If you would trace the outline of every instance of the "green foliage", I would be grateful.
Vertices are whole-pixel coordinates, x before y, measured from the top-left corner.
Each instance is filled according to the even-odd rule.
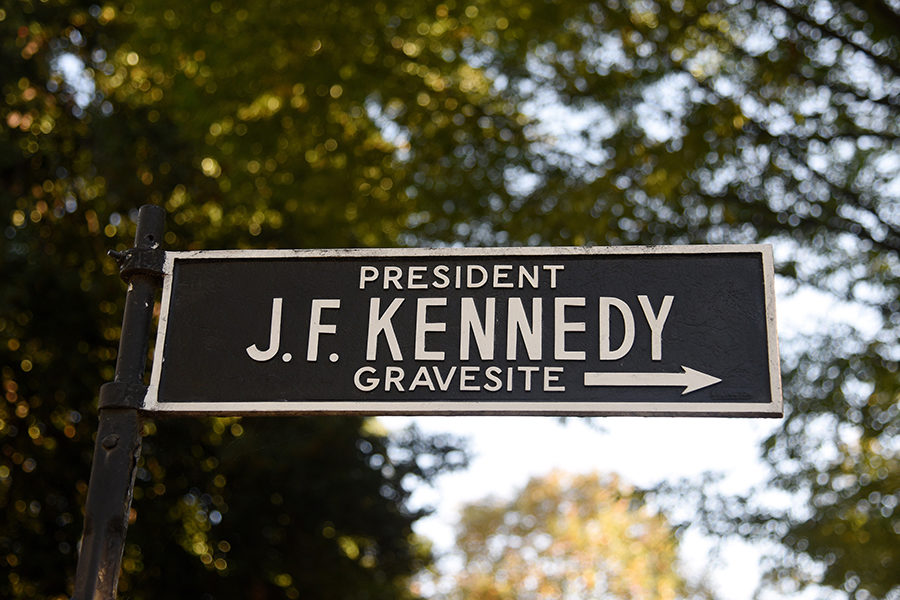
[[[759,499],[730,499],[731,511],[708,511],[714,531],[779,542],[784,552],[772,558],[769,578],[787,591],[817,582],[860,598],[889,596],[900,590],[900,518],[898,514],[900,361],[900,146],[900,8],[893,2],[685,1],[608,0],[604,2],[521,2],[501,8],[490,2],[478,3],[480,19],[507,18],[507,28],[476,41],[472,54],[504,83],[499,94],[520,100],[524,112],[538,121],[531,130],[531,149],[536,153],[523,194],[491,217],[490,229],[518,240],[582,244],[769,241],[775,244],[779,271],[797,290],[816,289],[855,310],[858,329],[825,323],[815,338],[784,339],[786,420],[762,450],[772,469],[771,486],[793,493],[804,509],[775,512]]]
[[[110,39],[94,68],[96,86],[115,115],[98,121],[115,128],[122,119],[137,131],[125,152],[116,136],[96,131],[103,162],[118,162],[105,181],[111,197],[140,196],[166,206],[173,214],[171,245],[209,246],[205,240],[217,231],[217,242],[228,246],[293,245],[316,247],[385,245],[416,239],[410,236],[449,237],[455,225],[484,217],[490,196],[504,195],[500,165],[508,164],[505,144],[522,144],[520,117],[509,102],[490,94],[489,80],[452,49],[459,29],[448,27],[413,1],[387,7],[379,3],[330,3],[319,10],[299,3],[279,3],[249,10],[241,3],[186,4],[161,2],[109,8],[109,26],[128,30],[127,39]]]
[[[900,11],[893,0],[799,2],[731,0],[475,0],[434,5],[417,1],[241,4],[127,0],[98,4],[77,0],[7,0],[0,9],[0,214],[5,219],[0,244],[0,371],[5,399],[0,415],[1,595],[44,598],[64,593],[80,529],[98,387],[112,377],[123,287],[105,250],[130,247],[136,207],[150,201],[168,210],[167,248],[362,246],[451,242],[474,244],[590,244],[771,241],[775,244],[779,273],[799,290],[812,287],[850,303],[868,323],[858,331],[824,330],[817,339],[784,339],[786,420],[762,451],[772,467],[771,484],[807,502],[803,510],[774,513],[749,499],[734,499],[711,526],[718,532],[773,539],[785,550],[773,561],[772,578],[788,587],[817,581],[856,597],[886,596],[898,588],[898,339],[900,335],[900,150]],[[238,502],[224,455],[231,441],[212,421],[157,423],[147,447],[123,584],[148,595],[177,580],[164,573],[205,572],[215,581],[246,581],[234,540],[220,533],[238,513],[214,507]],[[331,549],[364,557],[373,533],[334,523]],[[289,457],[333,423],[277,424],[241,422],[248,440],[282,426],[305,430]],[[300,590],[297,571],[268,574],[262,586]],[[278,510],[255,516],[239,511],[262,541]],[[395,583],[420,563],[412,553],[384,573]],[[350,421],[340,442],[348,449],[365,435]],[[404,499],[379,497],[384,516]],[[344,475],[369,473],[359,456]],[[221,525],[209,525],[210,509],[224,515]],[[287,537],[273,545],[289,556]]]
[[[900,335],[900,147],[900,9],[892,2],[657,2],[526,3],[510,14],[510,34],[485,45],[490,64],[510,78],[505,90],[533,102],[532,115],[547,111],[575,118],[569,129],[544,125],[544,162],[535,163],[533,189],[502,214],[503,227],[556,243],[772,241],[776,246],[779,270],[797,289],[814,288],[852,306],[861,327],[845,330],[826,323],[815,338],[784,339],[786,419],[762,450],[772,469],[771,486],[793,493],[804,509],[777,512],[758,499],[721,499],[706,511],[712,531],[780,542],[784,551],[771,559],[770,581],[788,591],[817,582],[860,598],[890,596],[900,588],[898,503],[900,396],[898,339]]]
[[[381,33],[384,22],[360,16],[355,33],[334,16],[320,26],[307,10],[309,25],[320,30],[303,32],[262,7],[216,24],[208,7],[19,2],[1,9],[4,105],[0,109],[0,202],[5,220],[2,241],[0,340],[4,402],[0,412],[0,502],[4,524],[0,531],[0,596],[12,598],[65,597],[73,574],[95,426],[95,403],[99,385],[112,379],[124,289],[106,250],[131,246],[135,208],[148,201],[164,204],[171,212],[168,248],[391,244],[416,205],[402,186],[409,174],[394,159],[395,148],[370,121],[359,89],[374,86],[374,78],[343,95],[335,88],[342,80],[331,67],[306,55],[288,80],[278,66],[256,52],[256,29],[267,21],[284,41]],[[181,420],[147,424],[120,587],[130,597],[408,597],[408,577],[430,561],[426,545],[412,536],[410,525],[424,513],[406,508],[411,481],[426,481],[465,462],[457,441],[410,432],[392,443],[361,419],[253,420],[239,422]],[[198,81],[202,52],[218,60],[219,93]],[[228,28],[249,19],[245,29],[233,32],[247,47],[221,45]],[[290,115],[271,111],[268,99],[296,100]],[[61,61],[79,56],[87,71],[65,74]],[[394,80],[395,92],[408,77],[395,56]],[[84,105],[78,85],[93,87],[93,99]],[[183,11],[177,27],[167,17],[171,11]],[[301,80],[311,87],[308,100],[297,86]],[[141,29],[156,19],[171,26]],[[194,29],[206,23],[210,28],[205,39]]]
[[[429,481],[438,473],[465,464],[456,440],[440,437],[423,438],[414,428],[390,444],[374,422],[351,418],[271,419],[213,419],[211,423],[165,421],[149,425],[137,478],[133,508],[136,521],[129,531],[119,590],[133,598],[169,597],[262,598],[275,597],[412,598],[408,577],[430,563],[428,544],[414,536],[410,525],[427,512],[407,509],[410,479]],[[426,469],[418,464],[428,456],[434,463]]]

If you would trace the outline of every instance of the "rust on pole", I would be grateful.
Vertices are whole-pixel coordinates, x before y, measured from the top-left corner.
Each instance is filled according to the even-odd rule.
[[[102,600],[115,598],[122,559],[137,463],[141,448],[141,409],[146,388],[143,383],[155,295],[161,280],[164,255],[161,245],[165,221],[165,211],[160,207],[147,205],[140,208],[134,247],[122,253],[111,253],[119,263],[122,278],[128,283],[128,287],[114,381],[101,386],[99,404],[99,421],[85,511],[84,527],[77,567],[73,600]]]

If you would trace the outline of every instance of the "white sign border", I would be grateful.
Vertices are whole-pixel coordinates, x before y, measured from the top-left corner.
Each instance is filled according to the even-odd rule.
[[[726,417],[783,417],[783,403],[775,306],[773,250],[771,244],[671,245],[648,246],[441,248],[205,250],[165,253],[163,289],[151,377],[143,408],[147,412],[170,414],[231,416],[339,414],[354,415],[482,415],[589,416],[703,416]],[[766,318],[767,346],[771,399],[768,403],[691,402],[505,401],[500,402],[411,400],[397,401],[268,401],[230,402],[160,402],[158,396],[171,297],[174,266],[176,260],[368,258],[411,258],[527,256],[603,256],[729,254],[748,254],[759,253],[762,260]]]

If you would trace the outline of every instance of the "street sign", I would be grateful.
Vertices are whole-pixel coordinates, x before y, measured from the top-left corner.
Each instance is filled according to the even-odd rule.
[[[210,251],[166,253],[162,302],[152,375],[143,409],[151,411],[240,415],[273,413],[781,416],[782,402],[774,304],[772,250],[766,245],[656,247]]]

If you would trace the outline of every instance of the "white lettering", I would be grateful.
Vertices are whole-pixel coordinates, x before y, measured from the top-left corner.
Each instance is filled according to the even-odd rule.
[[[359,289],[364,289],[367,282],[377,281],[378,275],[378,268],[371,266],[362,266],[360,269],[360,280]]]
[[[402,268],[395,266],[386,266],[384,269],[384,276],[383,289],[388,290],[390,283],[394,285],[397,290],[402,289],[400,281],[402,274]]]
[[[543,265],[543,269],[550,272],[550,284],[551,289],[555,289],[557,287],[556,276],[557,271],[561,271],[565,269],[564,265]]]
[[[431,322],[427,321],[427,308],[430,306],[447,306],[447,298],[419,298],[417,302],[416,321],[415,355],[415,360],[444,360],[445,353],[442,351],[426,351],[425,346],[425,341],[426,333],[431,332],[446,332],[446,323],[440,322]]]
[[[526,266],[520,265],[519,269],[518,288],[524,288],[524,280],[527,280],[533,289],[537,289],[539,280],[538,275],[538,266],[533,266],[530,274]]]
[[[517,356],[517,331],[521,334],[529,359],[534,360],[541,360],[542,356],[541,340],[542,326],[541,320],[542,312],[542,298],[532,298],[532,319],[529,325],[521,298],[509,298],[508,305],[507,344],[507,360],[515,360]]]
[[[671,295],[664,296],[660,309],[658,314],[654,315],[648,296],[639,294],[638,299],[651,330],[651,360],[658,361],[662,359],[662,331],[672,305],[675,297]]]
[[[321,324],[321,314],[323,309],[339,309],[341,303],[340,299],[313,299],[311,307],[310,326],[309,331],[307,355],[307,361],[317,361],[319,337],[321,333],[330,334],[336,334],[336,325],[332,324]]]
[[[545,367],[544,370],[543,387],[543,391],[548,392],[565,391],[565,385],[550,385],[559,381],[559,376],[558,374],[563,372],[563,367]]]
[[[558,360],[585,360],[585,351],[567,351],[565,348],[565,334],[568,332],[584,332],[586,326],[584,322],[567,322],[565,319],[565,309],[569,306],[584,307],[586,300],[582,297],[556,297],[554,303],[554,358]]]
[[[509,276],[509,271],[512,269],[512,265],[495,265],[493,269],[493,288],[514,288],[514,283],[505,281]]]
[[[427,289],[428,285],[422,282],[424,277],[424,273],[428,268],[424,266],[410,266],[408,271],[407,288],[410,289]]]
[[[388,265],[384,266],[364,265],[359,268],[359,289],[366,289],[368,284],[381,281],[380,288],[384,290],[403,290],[446,289],[452,286],[456,289],[477,289],[487,286],[497,289],[527,288],[536,289],[543,287],[558,288],[558,275],[565,269],[565,265],[528,265],[496,264],[486,266],[479,264],[463,264],[451,266],[444,264],[432,265]]]
[[[612,297],[599,297],[599,344],[600,360],[616,360],[621,358],[629,352],[633,344],[635,333],[633,315],[625,302],[618,298]],[[615,307],[622,316],[624,324],[624,335],[621,345],[615,350],[610,350],[610,307]]]
[[[396,387],[398,392],[403,392],[402,380],[405,374],[403,368],[392,366],[386,367],[385,376],[384,390],[389,392],[392,385]]]
[[[398,361],[403,359],[391,319],[404,300],[401,298],[394,299],[383,314],[379,316],[380,298],[371,298],[370,303],[369,319],[367,339],[367,360],[376,360],[378,336],[383,332],[387,340],[393,360]]]
[[[476,289],[484,286],[488,279],[488,273],[486,269],[479,265],[467,265],[467,287],[471,289]],[[474,276],[476,272],[480,274],[480,280],[476,280]]]
[[[525,375],[524,391],[531,391],[532,385],[532,374],[539,371],[541,369],[536,366],[526,366],[522,367],[518,367],[517,370]]]
[[[492,360],[494,356],[496,298],[485,298],[485,322],[482,324],[475,306],[474,299],[470,297],[463,297],[461,301],[460,355],[460,360],[470,360],[470,333],[474,335],[481,360]]]
[[[421,366],[417,371],[415,376],[408,389],[412,391],[421,386],[427,386],[430,391],[435,391],[434,385],[429,374],[427,366]]]
[[[501,367],[491,366],[485,370],[485,376],[491,382],[484,385],[484,389],[490,392],[494,392],[498,391],[502,388],[503,384],[502,380],[498,376],[502,371]]]
[[[361,375],[366,374],[373,375],[376,371],[373,367],[365,366],[357,370],[354,376],[354,385],[361,391],[368,392],[373,390],[379,385],[379,378],[368,377],[363,383],[361,380]]]
[[[565,391],[565,386],[559,383],[561,375],[565,372],[563,367],[537,366],[501,367],[492,365],[485,368],[477,366],[450,367],[443,370],[438,366],[420,366],[407,383],[407,372],[400,366],[386,366],[380,375],[375,367],[367,366],[359,368],[354,375],[354,384],[357,389],[364,392],[370,392],[380,388],[385,391],[411,392],[424,387],[433,392],[439,391],[446,392],[452,387],[461,392],[497,392],[504,389],[504,370],[506,375],[506,391],[516,390],[524,392],[541,389],[546,392],[558,392]]]
[[[273,298],[271,317],[271,323],[268,349],[264,351],[260,350],[255,343],[247,347],[246,351],[250,358],[258,362],[264,362],[273,358],[278,353],[280,342],[281,316],[283,298]]]
[[[450,280],[447,274],[450,268],[446,265],[437,265],[433,271],[434,275],[437,280],[433,285],[435,288],[442,289],[447,288],[450,284]]]
[[[480,387],[476,385],[470,385],[475,379],[476,372],[481,371],[479,367],[466,366],[468,367],[462,367],[460,371],[460,391],[479,391]]]
[[[433,366],[432,368],[440,390],[443,391],[447,391],[452,379],[455,374],[457,367],[453,365],[449,370],[446,379],[442,379],[441,377],[439,368],[437,366]]]

